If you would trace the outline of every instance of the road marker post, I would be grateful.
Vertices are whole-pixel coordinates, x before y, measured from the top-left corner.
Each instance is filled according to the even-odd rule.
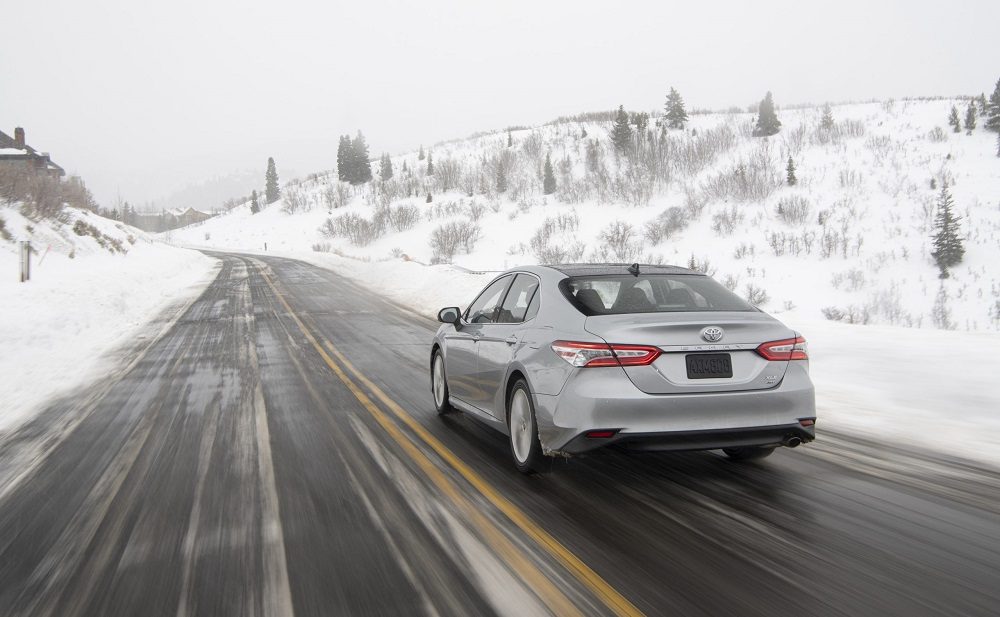
[[[20,255],[20,282],[25,282],[30,280],[30,262],[31,248],[30,241],[19,241]]]

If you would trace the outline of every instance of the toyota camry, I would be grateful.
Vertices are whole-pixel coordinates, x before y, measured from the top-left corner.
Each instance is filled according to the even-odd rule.
[[[779,446],[794,447],[813,440],[816,414],[805,339],[773,317],[756,308],[705,274],[674,266],[584,264],[516,268],[495,277],[464,311],[457,307],[442,308],[430,356],[431,390],[438,413],[464,412],[508,435],[513,462],[522,473],[537,471],[548,457],[577,455],[610,445],[639,450],[722,450],[730,459],[763,459]]]

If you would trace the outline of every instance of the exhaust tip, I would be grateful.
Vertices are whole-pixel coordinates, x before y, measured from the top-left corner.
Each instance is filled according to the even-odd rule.
[[[786,447],[793,448],[801,445],[802,441],[800,437],[796,436],[788,436],[782,441],[782,445]]]

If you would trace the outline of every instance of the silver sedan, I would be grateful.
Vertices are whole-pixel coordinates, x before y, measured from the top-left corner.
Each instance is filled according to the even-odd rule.
[[[430,356],[431,388],[438,413],[460,410],[508,435],[516,468],[527,473],[540,470],[547,457],[576,455],[609,445],[641,450],[721,450],[734,459],[764,458],[779,446],[792,447],[813,440],[816,415],[805,338],[734,294],[708,276],[679,267],[603,264],[523,267],[503,273],[488,285],[464,312],[454,306],[442,309]]]

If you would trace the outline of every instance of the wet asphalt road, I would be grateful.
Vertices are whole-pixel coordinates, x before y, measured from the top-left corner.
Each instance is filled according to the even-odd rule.
[[[464,416],[437,417],[430,402],[427,363],[434,323],[407,313],[329,272],[286,259],[217,254],[222,264],[217,280],[159,338],[124,351],[121,372],[55,403],[0,443],[0,616],[17,615],[493,615],[573,614],[722,615],[1000,615],[1000,476],[995,472],[924,453],[887,448],[822,431],[816,443],[754,463],[734,465],[715,453],[633,454],[614,452],[554,462],[550,473],[525,478],[512,470],[505,439]]]

